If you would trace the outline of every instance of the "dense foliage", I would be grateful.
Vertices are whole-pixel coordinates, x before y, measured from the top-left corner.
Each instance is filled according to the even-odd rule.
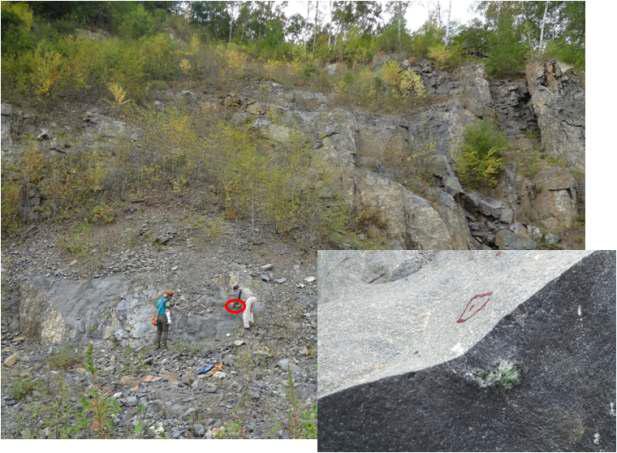
[[[322,21],[324,13],[311,4],[305,16],[298,14],[287,17],[282,3],[267,2],[2,2],[2,55],[4,86],[32,89],[45,97],[57,81],[82,89],[93,83],[92,77],[103,79],[101,86],[122,81],[139,88],[144,80],[180,77],[178,54],[179,41],[189,42],[192,36],[204,43],[232,43],[257,59],[325,63],[339,60],[351,65],[368,63],[380,52],[400,52],[414,58],[429,58],[446,67],[458,64],[465,58],[484,56],[490,73],[499,76],[520,72],[527,58],[544,55],[558,58],[582,68],[584,64],[584,2],[480,2],[477,10],[483,18],[465,26],[444,21],[439,10],[431,12],[425,24],[413,34],[408,31],[405,22],[406,2],[387,2],[383,8],[380,2],[333,2],[330,22]],[[68,77],[62,73],[69,70],[76,73]],[[86,30],[99,30],[94,36]]]
[[[519,73],[529,58],[559,58],[580,68],[584,67],[584,2],[481,2],[477,8],[483,19],[464,26],[443,21],[439,11],[433,11],[422,28],[410,34],[405,22],[406,2],[340,2],[333,2],[332,20],[326,23],[315,1],[305,15],[286,16],[283,4],[267,2],[2,2],[2,95],[8,102],[49,104],[59,101],[105,101],[130,123],[137,122],[145,132],[145,147],[121,146],[112,153],[73,154],[60,158],[42,154],[34,141],[16,163],[3,166],[2,185],[3,231],[14,230],[21,223],[20,200],[33,191],[46,200],[41,219],[67,219],[76,215],[93,223],[111,223],[115,218],[113,202],[128,193],[141,191],[182,193],[188,185],[216,186],[216,200],[228,219],[255,218],[271,225],[280,233],[293,234],[302,228],[312,238],[321,238],[363,225],[360,218],[352,219],[339,195],[324,197],[330,181],[336,181],[338,175],[317,159],[311,159],[301,136],[280,154],[265,154],[249,131],[229,124],[224,118],[210,118],[212,128],[201,132],[199,118],[172,109],[156,112],[150,108],[151,94],[176,84],[204,83],[226,93],[245,86],[248,81],[271,80],[285,85],[304,86],[333,93],[341,102],[383,111],[409,109],[429,101],[421,76],[413,70],[413,61],[426,58],[442,69],[453,69],[469,58],[484,62],[489,74],[498,77]],[[501,168],[502,135],[486,122],[468,128],[457,169],[463,182],[469,186],[494,185]],[[241,188],[246,172],[252,174],[250,191]],[[328,70],[329,63],[336,63],[336,71]],[[412,67],[399,63],[406,58]]]
[[[463,138],[463,143],[456,162],[456,169],[459,177],[465,186],[472,188],[494,187],[497,183],[503,168],[503,161],[502,157],[508,146],[508,141],[505,135],[499,130],[495,124],[487,120],[479,120],[465,127]]]

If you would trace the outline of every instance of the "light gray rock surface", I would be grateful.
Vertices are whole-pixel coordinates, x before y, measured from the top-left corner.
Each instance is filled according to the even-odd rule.
[[[446,251],[431,252],[409,251],[380,252],[320,251],[318,257],[318,273],[320,294],[318,308],[318,396],[321,397],[352,386],[432,366],[460,356],[479,341],[506,315],[591,252],[583,251],[470,251],[466,252]],[[473,297],[491,292],[489,296]]]
[[[531,97],[533,108],[537,116],[544,151],[551,155],[560,157],[572,165],[580,169],[584,169],[585,157],[585,98],[583,84],[571,68],[566,64],[553,60],[547,62],[543,65],[537,64],[530,64],[527,69],[527,81]]]

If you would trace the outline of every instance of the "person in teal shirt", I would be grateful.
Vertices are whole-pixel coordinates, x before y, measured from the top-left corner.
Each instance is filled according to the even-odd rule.
[[[157,327],[156,348],[160,350],[162,342],[163,348],[167,349],[167,344],[169,325],[168,319],[166,315],[166,311],[168,307],[168,304],[175,292],[166,290],[155,302],[155,306],[157,311]]]

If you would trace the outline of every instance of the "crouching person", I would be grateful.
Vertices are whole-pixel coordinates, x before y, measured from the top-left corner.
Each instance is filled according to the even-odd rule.
[[[170,320],[169,307],[171,298],[175,295],[173,291],[164,291],[162,296],[155,301],[155,305],[157,312],[157,325],[156,323],[157,330],[156,345],[157,349],[161,349],[161,343],[166,350],[167,347],[167,343]]]
[[[234,295],[238,298],[244,300],[246,305],[245,309],[242,315],[243,317],[243,324],[245,329],[248,329],[252,326],[250,325],[255,323],[254,318],[254,306],[257,300],[255,296],[249,288],[241,287],[237,284],[233,286]]]

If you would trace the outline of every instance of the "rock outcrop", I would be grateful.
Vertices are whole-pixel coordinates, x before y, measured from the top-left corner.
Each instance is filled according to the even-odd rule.
[[[144,286],[119,274],[108,277],[82,281],[60,280],[40,278],[21,284],[19,307],[20,329],[28,339],[46,344],[59,344],[67,342],[78,342],[101,339],[114,340],[120,344],[135,347],[151,342],[153,333],[150,319],[154,311],[153,302],[157,296],[157,288]],[[211,299],[220,301],[221,306],[206,315],[184,314],[182,309],[174,310],[173,319],[174,336],[180,340],[195,341],[216,337],[221,338],[234,329],[238,322],[221,308],[225,298],[224,294],[210,294]]]
[[[481,320],[489,310],[499,311],[480,340],[471,347],[456,342],[451,354],[458,357],[443,363],[433,360],[450,331],[442,324],[434,336],[427,335],[425,343],[414,341],[413,330],[405,335],[401,332],[395,340],[372,344],[377,352],[373,362],[377,370],[390,355],[390,351],[411,343],[397,358],[398,362],[414,360],[425,364],[394,376],[358,385],[358,377],[346,380],[349,386],[340,391],[323,396],[322,378],[324,349],[320,348],[319,388],[322,395],[319,401],[319,451],[615,451],[615,252],[593,252],[565,271],[563,265],[553,281],[547,273],[545,282],[521,303],[494,299],[507,280],[496,281],[488,302],[476,298],[477,306],[464,311],[453,326],[468,326]],[[374,322],[388,338],[392,332],[381,318]],[[347,368],[358,369],[354,358],[348,356],[340,362]],[[422,299],[415,300],[417,307],[429,301],[433,293],[425,292]],[[515,276],[536,259],[511,269]],[[413,317],[407,326],[423,326],[424,318],[420,316],[417,324]],[[362,334],[366,337],[376,330],[363,324]],[[324,327],[320,305],[320,339]],[[371,350],[361,358],[367,364]],[[327,302],[326,307],[333,312],[337,308]],[[432,343],[433,350],[424,347]],[[348,342],[339,342],[342,348]],[[431,351],[430,357],[421,357]]]
[[[553,60],[542,65],[538,64],[530,64],[527,69],[527,81],[534,111],[537,117],[544,151],[550,155],[561,158],[579,169],[584,169],[585,155],[585,100],[583,84],[578,75],[577,76],[569,65]]]
[[[338,101],[335,95],[288,87],[265,81],[247,84],[240,93],[163,92],[153,104],[157,110],[180,103],[184,108],[226,115],[234,125],[252,129],[274,145],[282,148],[300,140],[308,142],[310,149],[340,171],[339,189],[354,213],[377,212],[384,246],[390,248],[453,249],[495,248],[517,246],[524,237],[497,241],[498,231],[511,230],[513,224],[542,229],[541,235],[560,233],[573,227],[582,210],[584,187],[580,174],[584,161],[584,92],[578,76],[561,64],[552,61],[543,67],[530,66],[526,79],[488,80],[481,64],[467,64],[453,72],[443,71],[426,61],[415,62],[403,61],[402,65],[415,71],[422,78],[428,97],[403,114],[382,114],[359,111]],[[77,124],[58,125],[60,120],[43,124],[3,102],[3,151],[17,153],[25,135],[37,136],[40,149],[60,155],[92,150],[113,150],[119,142],[138,147],[144,133],[139,126],[127,123],[103,108],[90,106],[82,112],[73,111]],[[574,170],[543,162],[541,172],[535,177],[525,173],[513,162],[508,162],[496,189],[489,194],[479,194],[462,186],[454,169],[465,127],[472,122],[484,118],[495,120],[510,138],[514,154],[539,153],[560,157],[574,166]],[[25,187],[23,219],[36,222],[38,205],[45,201]]]
[[[553,232],[559,232],[572,226],[576,220],[578,214],[577,205],[577,185],[576,181],[572,175],[567,169],[557,168],[553,168],[540,171],[534,180],[535,186],[538,192],[533,202],[533,208],[531,212],[534,219],[540,223],[549,230]]]
[[[12,105],[3,103],[1,105],[1,147],[3,150],[7,148],[12,146],[13,141],[11,135],[11,118],[13,111]]]

